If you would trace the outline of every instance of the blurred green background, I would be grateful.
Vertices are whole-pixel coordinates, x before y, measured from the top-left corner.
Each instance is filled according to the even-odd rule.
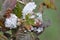
[[[40,35],[40,39],[43,40],[60,40],[60,0],[55,0],[55,5],[56,3],[57,10],[48,9],[44,8],[44,12],[43,17],[44,19],[48,19],[47,18],[51,20],[52,22],[51,27],[50,25],[47,29],[46,27],[45,31]],[[38,6],[41,2],[44,2],[41,0],[34,0]],[[37,11],[36,9],[35,11]]]
[[[45,31],[40,35],[40,40],[60,40],[60,0],[55,0],[55,5],[56,3],[57,10],[48,9],[44,8],[44,12],[43,16],[44,20],[48,18],[49,19],[52,21],[51,27],[50,25],[47,29],[46,27]],[[44,1],[42,0],[33,0],[36,2],[37,6],[42,2]],[[3,0],[0,0],[0,8],[1,10],[1,6],[2,2],[1,1]],[[37,12],[37,9],[38,7],[33,11]]]

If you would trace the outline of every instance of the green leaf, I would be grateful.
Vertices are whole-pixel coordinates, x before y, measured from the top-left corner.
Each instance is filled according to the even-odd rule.
[[[13,11],[14,15],[15,13],[17,17],[22,18],[22,10],[24,6],[24,5],[18,2],[17,2],[16,6]]]

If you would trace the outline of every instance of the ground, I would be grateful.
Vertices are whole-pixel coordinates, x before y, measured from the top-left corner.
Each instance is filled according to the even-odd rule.
[[[48,18],[51,19],[52,23],[50,27],[46,28],[44,32],[39,36],[40,38],[40,40],[60,40],[60,17],[59,19],[60,15],[60,0],[55,0],[55,3],[57,7],[57,10],[56,11],[54,10],[44,8],[44,17],[43,15],[44,19],[47,19]],[[42,0],[34,0],[36,3],[37,4],[39,5],[40,2],[42,2]],[[37,9],[34,11],[37,12]],[[45,17],[47,16],[47,18]]]

